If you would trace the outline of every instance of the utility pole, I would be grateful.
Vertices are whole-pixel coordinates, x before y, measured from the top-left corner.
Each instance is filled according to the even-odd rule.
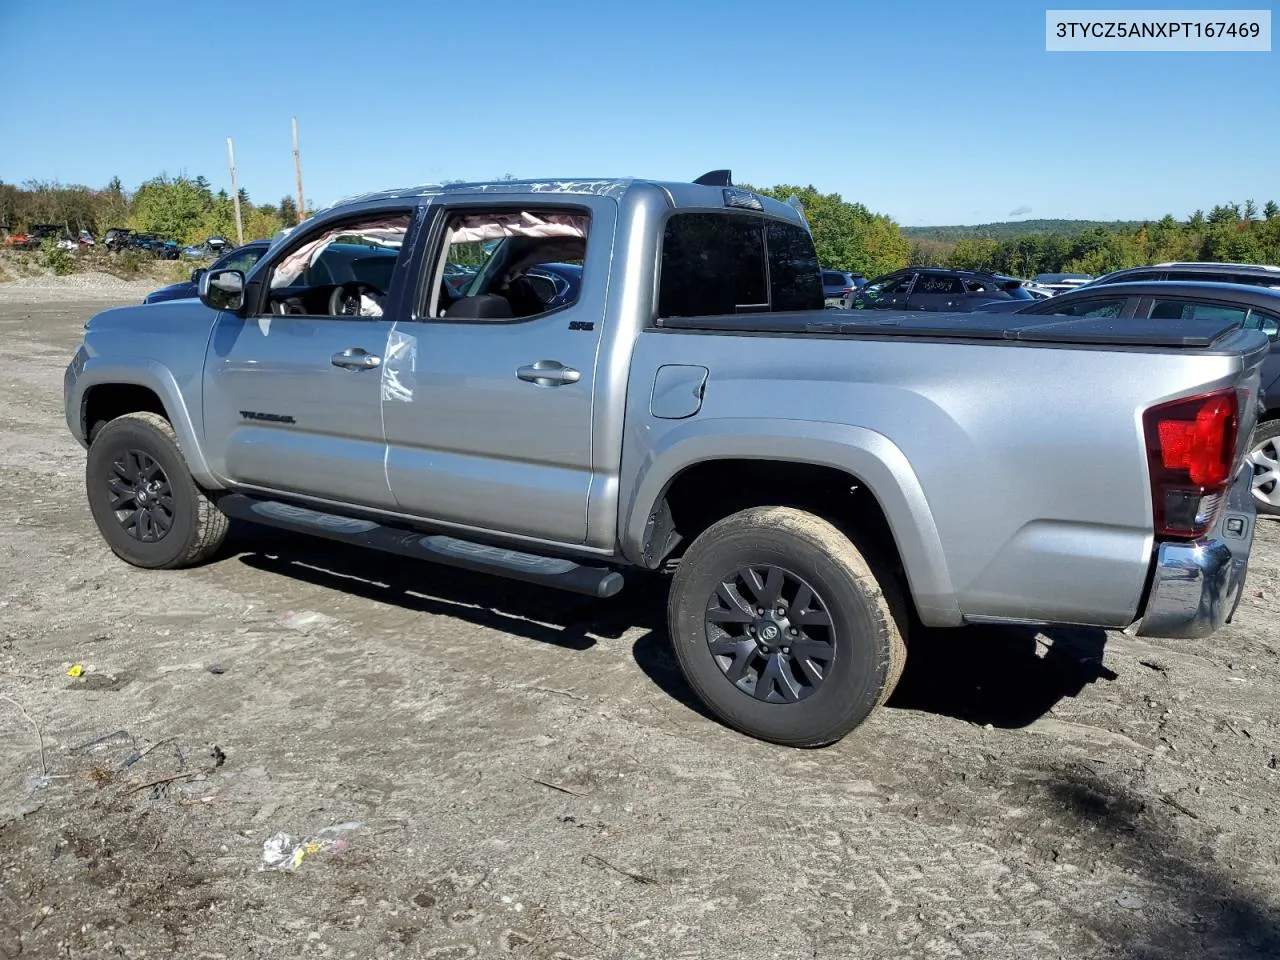
[[[238,245],[243,245],[244,241],[241,209],[237,184],[232,137],[227,137],[227,143],[230,173],[236,223]]]
[[[301,223],[304,218],[304,204],[302,179],[298,141],[298,131],[296,117],[293,117],[292,124],[293,152],[297,182],[297,222]]]

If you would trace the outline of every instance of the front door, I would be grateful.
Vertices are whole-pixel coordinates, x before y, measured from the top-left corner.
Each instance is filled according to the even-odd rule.
[[[391,510],[395,505],[383,468],[386,448],[381,419],[382,361],[403,299],[394,270],[411,215],[400,211],[315,227],[290,242],[257,271],[249,287],[248,318],[220,313],[209,347],[204,374],[204,425],[214,469],[233,484]]]
[[[558,204],[541,197],[489,205],[462,205],[442,210],[441,241],[425,260],[426,280],[415,322],[397,324],[384,378],[383,417],[388,445],[387,474],[400,509],[430,520],[566,543],[586,540],[588,498],[592,476],[592,407],[616,203],[589,196]],[[547,285],[527,281],[528,272],[542,268],[566,279],[567,287],[547,300]],[[462,269],[469,278],[463,285],[444,283]]]

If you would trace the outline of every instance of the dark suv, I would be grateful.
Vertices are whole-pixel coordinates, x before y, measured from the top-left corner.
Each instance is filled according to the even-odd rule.
[[[846,296],[842,304],[846,309],[872,309],[968,312],[993,301],[1033,302],[1035,299],[1018,278],[978,271],[910,267],[874,279]]]
[[[1168,262],[1145,267],[1127,268],[1109,273],[1085,285],[1092,288],[1104,284],[1147,281],[1167,281],[1220,282],[1255,285],[1280,289],[1280,266],[1206,262]]]

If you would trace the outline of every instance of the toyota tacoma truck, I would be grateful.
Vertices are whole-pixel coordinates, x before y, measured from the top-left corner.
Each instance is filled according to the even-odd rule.
[[[667,609],[672,646],[687,682],[713,713],[738,731],[779,744],[814,747],[840,740],[887,700],[903,670],[910,628],[978,624],[1093,625],[1151,637],[1202,639],[1229,621],[1242,589],[1256,522],[1244,446],[1256,421],[1265,335],[1213,318],[1175,323],[981,314],[886,317],[823,308],[822,275],[802,209],[741,189],[721,170],[689,184],[626,180],[550,180],[428,186],[359,196],[326,209],[275,242],[249,271],[214,269],[200,278],[198,298],[106,310],[91,318],[64,378],[67,426],[87,450],[86,499],[101,536],[120,559],[141,568],[179,568],[210,559],[234,518],[604,598],[638,575],[670,576]]]

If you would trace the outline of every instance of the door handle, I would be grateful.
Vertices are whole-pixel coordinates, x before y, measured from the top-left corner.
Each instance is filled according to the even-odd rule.
[[[517,371],[518,378],[525,381],[532,382],[540,386],[557,386],[577,382],[580,378],[580,372],[570,367],[565,366],[558,361],[550,360],[540,360],[528,365],[520,366]]]
[[[335,354],[331,358],[331,363],[335,366],[356,370],[376,368],[380,365],[382,360],[380,356],[368,353],[361,348],[350,348]]]

